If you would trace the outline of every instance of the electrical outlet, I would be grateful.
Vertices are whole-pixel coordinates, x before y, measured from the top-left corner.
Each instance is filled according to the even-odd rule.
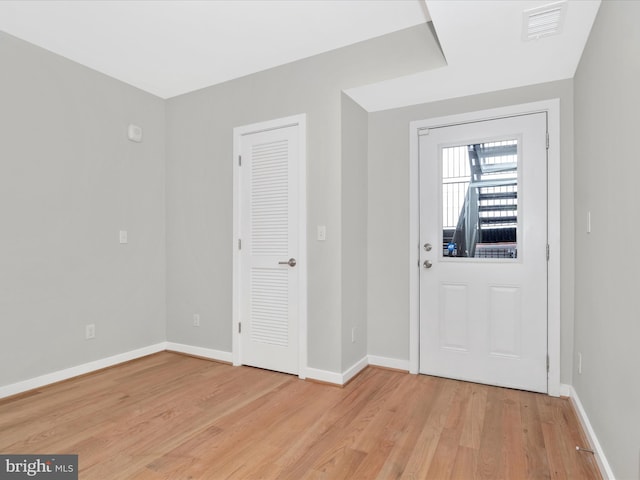
[[[198,314],[194,314],[193,317],[193,326],[195,327],[199,327],[200,325],[200,315]]]
[[[125,230],[120,230],[119,233],[119,243],[122,244],[127,244],[128,242],[128,232]]]
[[[578,356],[578,373],[581,374],[582,374],[582,355],[579,351]]]
[[[356,327],[352,327],[351,338],[351,342],[354,343],[356,342],[355,337]]]
[[[87,324],[85,328],[85,337],[87,340],[90,339],[94,339],[95,337],[95,324]]]

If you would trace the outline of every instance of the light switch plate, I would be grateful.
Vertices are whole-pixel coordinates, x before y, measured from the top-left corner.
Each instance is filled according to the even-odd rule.
[[[122,244],[127,244],[128,242],[128,234],[126,230],[120,230],[119,235],[119,243]]]
[[[89,340],[95,338],[95,324],[89,324],[85,326],[85,339]]]
[[[320,241],[325,241],[326,239],[326,226],[324,225],[318,225],[317,228],[317,240]]]

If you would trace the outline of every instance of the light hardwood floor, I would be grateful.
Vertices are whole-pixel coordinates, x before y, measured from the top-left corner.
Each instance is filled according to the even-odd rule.
[[[200,479],[365,479],[369,478],[444,479],[600,479],[592,455],[575,451],[575,445],[586,445],[569,401],[526,392],[369,367],[344,388],[303,381],[289,375],[245,367],[237,367],[165,352],[0,401],[0,453],[79,454],[80,480]]]

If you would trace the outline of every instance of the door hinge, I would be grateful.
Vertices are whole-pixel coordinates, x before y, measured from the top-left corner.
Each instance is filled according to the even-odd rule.
[[[549,147],[549,134],[550,133],[546,132],[546,148],[548,151]]]
[[[238,157],[238,163],[240,167],[242,164],[242,158],[240,154]]]
[[[238,332],[240,335],[241,331],[241,322],[239,322],[238,325]]]
[[[238,239],[238,250],[241,250],[242,248],[242,246],[241,239]]]
[[[546,360],[546,370],[548,374],[550,368],[549,365],[550,361],[549,360],[549,356],[547,353]]]
[[[550,247],[548,243],[546,246],[546,260],[549,261],[550,257]]]

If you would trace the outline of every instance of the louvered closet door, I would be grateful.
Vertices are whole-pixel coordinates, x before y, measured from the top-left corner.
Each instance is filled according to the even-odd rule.
[[[289,259],[297,260],[298,248],[298,227],[297,214],[298,192],[297,180],[298,146],[298,126],[290,126],[242,136],[241,145],[241,185],[242,247],[240,256],[242,293],[241,308],[241,355],[243,364],[294,374],[298,373],[298,268]]]

